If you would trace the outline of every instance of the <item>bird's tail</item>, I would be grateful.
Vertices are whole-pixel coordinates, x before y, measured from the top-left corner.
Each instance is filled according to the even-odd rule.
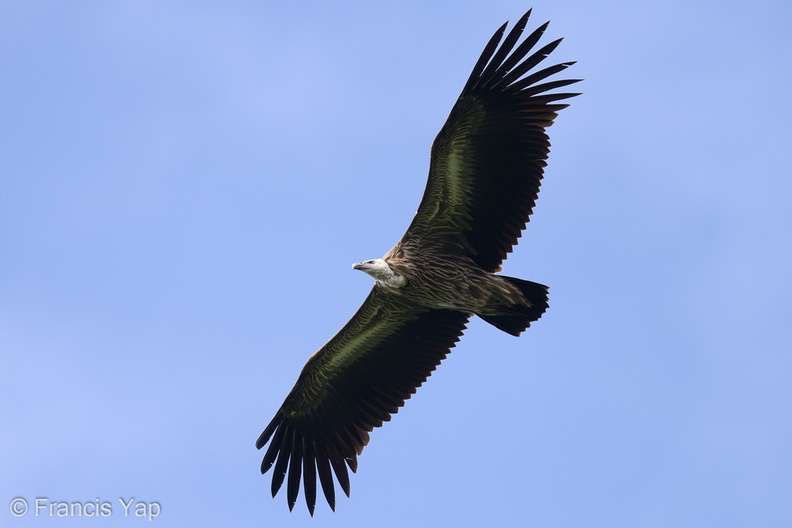
[[[548,307],[548,287],[538,283],[511,277],[500,276],[519,289],[528,302],[524,304],[506,307],[501,313],[493,315],[476,314],[490,324],[503,331],[518,337],[525,329],[529,327],[531,322],[538,320]]]

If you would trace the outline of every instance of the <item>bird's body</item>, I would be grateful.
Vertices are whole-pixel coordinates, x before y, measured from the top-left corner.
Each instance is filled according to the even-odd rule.
[[[533,68],[555,49],[560,39],[530,53],[548,25],[544,24],[517,45],[531,11],[527,12],[501,42],[506,24],[490,39],[432,147],[429,177],[419,209],[403,237],[385,256],[353,265],[376,280],[374,287],[358,311],[341,330],[309,358],[294,387],[256,443],[259,449],[270,443],[262,462],[262,473],[273,468],[272,491],[273,497],[286,480],[289,509],[294,506],[302,480],[308,509],[313,515],[318,480],[331,509],[335,506],[334,478],[349,496],[348,469],[357,470],[357,457],[369,441],[369,432],[391,418],[447,355],[474,314],[505,332],[517,336],[546,311],[547,286],[498,274],[501,264],[516,243],[533,210],[549,148],[546,130],[564,105],[555,102],[578,94],[546,92],[578,80],[541,81],[573,64],[565,62],[533,72]]]
[[[433,309],[449,309],[485,317],[516,316],[524,315],[525,326],[517,332],[509,332],[517,335],[544,312],[547,307],[547,290],[545,286],[495,274],[484,270],[471,259],[463,255],[444,254],[431,248],[406,248],[399,243],[381,259],[376,259],[387,267],[387,272],[380,268],[370,272],[365,263],[356,264],[354,268],[369,273],[377,282],[376,287],[386,290],[393,295],[399,295],[420,306]],[[535,286],[530,289],[520,287],[521,282]]]

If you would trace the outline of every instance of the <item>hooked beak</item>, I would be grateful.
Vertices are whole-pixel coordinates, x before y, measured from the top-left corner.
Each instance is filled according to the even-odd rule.
[[[361,270],[361,271],[365,269],[364,263],[363,262],[359,262],[354,264],[353,264],[352,268],[356,270]]]

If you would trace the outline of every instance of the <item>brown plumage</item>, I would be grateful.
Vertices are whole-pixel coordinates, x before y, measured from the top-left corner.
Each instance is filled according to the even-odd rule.
[[[550,144],[545,131],[565,104],[556,102],[578,94],[545,92],[577,82],[573,79],[543,82],[546,78],[569,67],[572,61],[530,72],[559,45],[561,38],[528,55],[547,27],[547,22],[517,44],[531,12],[527,12],[499,45],[507,24],[497,31],[484,49],[447,120],[433,143],[429,177],[420,207],[403,238],[383,257],[354,265],[377,280],[371,292],[353,318],[308,360],[291,392],[255,444],[260,449],[270,442],[261,464],[262,474],[273,467],[272,490],[273,497],[286,480],[288,507],[293,509],[302,479],[307,506],[313,515],[318,478],[329,507],[336,507],[333,474],[347,497],[350,491],[347,467],[355,472],[358,458],[369,439],[369,432],[391,418],[442,361],[460,337],[473,314],[516,337],[547,309],[547,286],[496,274],[526,225],[535,203]]]

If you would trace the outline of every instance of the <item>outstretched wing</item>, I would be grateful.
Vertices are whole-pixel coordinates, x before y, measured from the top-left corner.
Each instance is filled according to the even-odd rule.
[[[550,126],[560,110],[569,105],[554,103],[579,94],[546,92],[579,81],[575,79],[542,82],[547,78],[567,68],[574,62],[561,63],[528,74],[558,46],[561,38],[528,55],[549,24],[544,24],[517,45],[529,17],[530,10],[517,23],[498,48],[506,23],[492,37],[475,66],[446,122],[433,143],[428,183],[420,206],[409,228],[400,242],[402,246],[412,243],[440,247],[445,251],[464,253],[489,272],[499,271],[502,261],[516,243],[529,218],[537,197],[549,148],[546,128]]]
[[[336,507],[332,472],[345,493],[349,497],[349,480],[346,465],[354,472],[357,467],[357,457],[369,441],[369,432],[391,418],[446,356],[464,331],[469,315],[447,310],[432,310],[418,306],[400,296],[375,285],[367,299],[348,323],[326,344],[309,359],[293,388],[274,418],[258,439],[256,446],[260,449],[270,440],[270,445],[264,456],[261,471],[265,474],[273,465],[272,492],[274,497],[287,476],[287,497],[290,510],[294,507],[302,477],[306,502],[312,515],[315,507],[317,473],[325,496],[331,508]]]

